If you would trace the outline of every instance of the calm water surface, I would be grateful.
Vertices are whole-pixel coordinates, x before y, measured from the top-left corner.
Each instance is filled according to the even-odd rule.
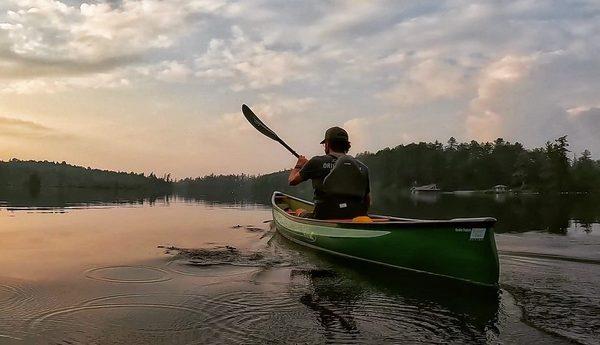
[[[501,290],[492,292],[437,279],[340,260],[298,248],[278,236],[265,221],[271,220],[270,208],[254,203],[212,203],[178,198],[138,199],[75,196],[20,198],[0,196],[0,344],[75,344],[332,343],[458,343],[599,344],[600,332],[600,212],[584,200],[549,201],[536,197],[499,199],[487,196],[465,197],[450,196],[382,198],[374,207],[383,213],[430,218],[489,215],[499,217],[497,242],[501,261]]]

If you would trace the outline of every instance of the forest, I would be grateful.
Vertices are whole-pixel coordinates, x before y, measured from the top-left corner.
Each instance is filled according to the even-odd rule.
[[[412,187],[435,183],[444,191],[469,190],[486,191],[499,184],[505,185],[515,192],[561,193],[568,192],[600,192],[600,161],[594,160],[588,149],[578,155],[570,152],[567,136],[546,143],[544,147],[528,149],[519,143],[512,143],[499,138],[492,142],[479,142],[475,141],[460,143],[452,137],[444,144],[439,142],[413,143],[380,150],[374,153],[367,152],[359,153],[356,157],[369,167],[372,190],[374,194],[395,193]],[[312,192],[309,182],[293,188],[287,185],[288,170],[258,176],[244,175],[212,175],[173,181],[169,174],[160,177],[135,173],[117,172],[75,166],[66,163],[12,160],[5,162],[0,160],[0,188],[25,188],[34,193],[45,187],[117,190],[141,190],[164,193],[174,192],[185,197],[204,198],[218,200],[252,200],[267,201],[274,189],[309,198]]]
[[[444,191],[468,190],[490,190],[493,186],[502,184],[517,192],[559,193],[564,192],[600,192],[600,161],[594,160],[588,149],[577,156],[570,151],[567,136],[546,143],[545,147],[526,149],[521,143],[511,143],[500,138],[492,142],[479,142],[475,141],[460,143],[454,138],[450,138],[445,145],[439,142],[427,143],[413,143],[380,150],[374,153],[366,152],[358,154],[357,158],[369,167],[371,184],[371,188],[374,194],[387,193],[408,189],[413,186],[417,186],[435,183]],[[310,184],[306,183],[296,187],[288,187],[287,182],[288,170],[257,176],[239,175],[212,175],[178,181],[176,189],[184,195],[196,196],[203,195],[209,198],[246,199],[267,200],[273,190],[290,191],[299,196],[311,196]]]
[[[24,161],[16,159],[12,159],[8,161],[0,161],[0,189],[25,189],[34,194],[45,188],[72,188],[104,190],[141,190],[149,192],[170,192],[172,188],[172,182],[169,175],[158,177],[152,173],[148,175],[95,169],[72,165],[65,162],[60,163],[44,161]]]

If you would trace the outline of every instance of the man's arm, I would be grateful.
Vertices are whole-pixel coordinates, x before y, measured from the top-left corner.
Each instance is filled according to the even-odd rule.
[[[298,160],[295,166],[291,171],[289,175],[288,180],[289,185],[293,186],[297,185],[302,182],[303,182],[303,179],[300,173],[301,168],[309,161],[302,155],[298,157]]]

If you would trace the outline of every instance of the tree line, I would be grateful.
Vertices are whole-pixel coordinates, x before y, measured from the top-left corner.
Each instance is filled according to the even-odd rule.
[[[572,192],[600,192],[600,161],[592,159],[590,151],[586,150],[578,155],[572,155],[566,135],[546,143],[544,147],[528,149],[518,142],[512,143],[499,138],[492,142],[481,142],[473,141],[460,143],[452,136],[445,145],[437,141],[414,143],[383,149],[374,153],[366,152],[358,154],[357,158],[369,167],[372,191],[378,194],[397,191],[417,186],[435,183],[444,191],[466,190],[488,190],[497,185],[505,185],[515,191],[549,193]],[[288,187],[287,182],[288,170],[259,176],[239,175],[210,175],[193,179],[189,178],[177,182],[177,190],[185,194],[218,198],[267,200],[273,190],[290,191],[301,196],[311,196],[310,184],[303,184],[298,187]]]
[[[465,190],[487,190],[502,183],[515,191],[528,191],[546,193],[573,192],[600,192],[600,161],[592,159],[591,153],[587,150],[578,155],[571,154],[567,138],[563,136],[547,143],[544,147],[528,149],[518,142],[512,143],[499,138],[492,142],[479,142],[475,141],[459,143],[455,138],[450,138],[445,145],[437,141],[413,143],[380,150],[374,153],[364,152],[356,156],[369,167],[373,194],[393,193],[415,186],[435,183],[444,191]],[[275,189],[305,197],[311,197],[311,187],[309,182],[293,188],[287,185],[288,170],[258,176],[244,175],[215,175],[172,181],[169,174],[159,177],[152,173],[148,175],[95,169],[54,162],[24,161],[13,159],[6,162],[0,160],[0,188],[27,188],[33,193],[45,187],[84,188],[122,190],[142,190],[166,192],[174,191],[184,196],[201,197],[218,200],[237,200],[250,199],[266,202]]]
[[[505,185],[517,191],[556,192],[583,192],[600,191],[600,162],[592,159],[591,153],[587,150],[577,156],[570,153],[567,136],[563,136],[555,140],[547,142],[543,148],[525,149],[521,143],[511,143],[499,138],[492,142],[481,143],[476,141],[465,143],[458,143],[455,138],[450,138],[445,146],[440,142],[428,143],[414,143],[381,150],[375,153],[364,153],[357,156],[369,167],[375,188],[403,187],[436,183],[442,190],[485,190],[500,184]]]
[[[309,185],[305,184],[295,187],[290,187],[287,181],[289,170],[285,170],[277,172],[258,176],[244,175],[215,175],[213,174],[202,177],[194,178],[188,178],[178,181],[175,185],[175,190],[177,194],[188,197],[222,201],[229,201],[250,200],[267,203],[271,195],[275,190],[292,193],[299,196],[310,197],[312,191]]]
[[[27,188],[32,194],[37,194],[44,188],[75,188],[117,190],[140,190],[163,193],[172,190],[172,182],[169,174],[159,177],[152,173],[148,175],[129,172],[118,172],[71,165],[63,161],[62,163],[43,161],[22,161],[15,158],[8,161],[0,161],[0,188],[9,189]]]

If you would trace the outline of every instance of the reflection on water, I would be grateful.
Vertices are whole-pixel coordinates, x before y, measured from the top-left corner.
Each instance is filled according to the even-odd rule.
[[[114,205],[124,206],[129,205],[143,205],[144,203],[152,205],[156,203],[168,204],[171,197],[173,196],[164,194],[154,194],[136,190],[110,190],[98,189],[93,190],[81,188],[45,188],[35,194],[28,193],[20,189],[7,189],[0,186],[0,207],[5,207],[9,210],[28,210],[64,212],[64,209],[74,208],[103,207]]]
[[[574,341],[591,345],[600,337],[599,296],[600,239],[594,205],[582,212],[576,201],[567,207],[565,229],[530,227],[531,222],[508,218],[502,226],[512,233],[498,235],[501,264],[501,290],[476,289],[471,286],[408,272],[385,269],[315,253],[288,242],[263,221],[270,219],[270,208],[251,203],[225,204],[172,197],[126,200],[95,197],[87,201],[64,195],[58,199],[42,195],[31,208],[24,199],[5,198],[0,209],[0,267],[0,343],[75,344],[332,343],[340,344],[365,343],[497,343],[560,344]],[[387,205],[389,213],[412,217],[439,218],[449,216],[496,215],[514,212],[518,205],[526,205],[532,213],[537,205],[551,211],[558,208],[540,200],[497,200],[490,196],[462,197],[442,195],[436,200],[401,199]]]
[[[388,195],[381,195],[374,198],[373,212],[377,213],[395,215],[410,218],[439,219],[449,218],[490,216],[499,219],[495,230],[500,233],[507,232],[525,232],[534,230],[560,234],[564,234],[575,227],[584,232],[593,231],[595,224],[600,223],[600,195],[542,195],[489,194],[472,192],[459,192],[457,193],[432,193],[428,194],[392,193]]]
[[[413,202],[414,204],[423,203],[433,204],[439,201],[441,197],[441,192],[414,192],[410,194],[410,198]]]

